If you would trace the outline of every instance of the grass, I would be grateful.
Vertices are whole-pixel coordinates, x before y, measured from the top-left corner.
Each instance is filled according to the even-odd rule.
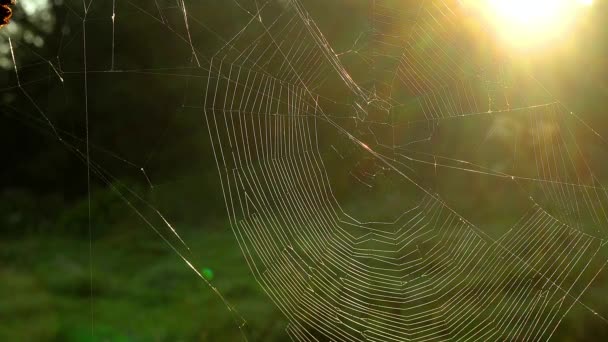
[[[0,341],[134,342],[139,341],[240,341],[242,336],[234,316],[215,293],[155,234],[140,224],[129,225],[121,224],[93,242],[92,269],[89,263],[89,242],[87,238],[42,234],[30,234],[20,238],[0,239],[0,294]],[[223,225],[208,225],[208,227],[184,228],[178,230],[191,249],[179,248],[188,259],[201,270],[207,268],[213,271],[212,283],[248,322],[243,331],[250,341],[283,341],[287,339],[285,332],[286,321],[254,280],[229,228]],[[581,306],[575,305],[554,337],[556,341],[602,341],[608,334],[607,325]],[[601,310],[600,314],[606,318],[605,285],[606,281],[602,273],[581,299],[593,307]],[[91,297],[90,276],[91,268],[93,272],[93,284]],[[91,313],[93,317],[93,330],[91,334]]]
[[[236,341],[242,339],[235,318],[215,293],[165,245],[159,237],[140,227],[121,234],[95,240],[93,244],[93,293],[91,297],[88,240],[44,235],[0,241],[0,261],[4,266],[0,270],[0,293],[4,294],[0,308],[0,340],[5,341]],[[189,229],[183,234],[192,251],[186,257],[196,265],[212,269],[214,274],[213,283],[247,321],[244,331],[249,340],[258,341],[281,340],[284,336],[285,322],[251,276],[230,231],[203,229]],[[91,335],[91,298],[92,299],[93,331]]]

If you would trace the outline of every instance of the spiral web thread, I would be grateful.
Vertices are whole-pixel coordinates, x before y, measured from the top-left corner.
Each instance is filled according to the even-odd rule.
[[[570,125],[564,118],[572,114],[548,94],[534,99],[512,93],[503,65],[485,66],[475,62],[458,42],[459,22],[455,1],[426,1],[408,6],[401,2],[383,0],[371,1],[370,45],[357,47],[361,35],[350,50],[336,54],[301,1],[255,3],[248,23],[211,58],[204,108],[233,231],[257,281],[289,320],[288,335],[296,341],[405,341],[454,340],[463,341],[516,340],[548,340],[571,307],[576,304],[585,289],[603,267],[599,255],[604,242],[607,194],[591,171],[582,175],[573,163],[577,157]],[[422,199],[392,222],[361,222],[346,213],[334,196],[323,158],[329,147],[318,140],[322,123],[383,166],[420,190]],[[559,208],[554,216],[531,196],[529,211],[503,235],[495,239],[459,215],[437,195],[415,181],[413,162],[509,179],[516,185],[531,181],[542,188],[541,197]],[[473,163],[409,150],[413,143],[430,143],[439,122],[488,115],[513,115],[526,122],[532,131],[536,175],[520,176],[497,171]],[[354,53],[370,71],[370,78],[355,82],[340,59]],[[425,132],[419,139],[406,139],[400,129],[414,126]],[[323,95],[328,87],[347,94],[342,101]],[[582,216],[590,218],[593,232],[584,231]],[[372,186],[354,174],[365,186]],[[546,125],[556,129],[547,133]],[[406,31],[395,33],[396,26]]]

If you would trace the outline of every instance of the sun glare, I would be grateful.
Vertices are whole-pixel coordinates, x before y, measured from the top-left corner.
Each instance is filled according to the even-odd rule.
[[[531,47],[541,43],[549,42],[561,36],[569,29],[569,25],[579,10],[592,4],[592,0],[482,0],[476,2],[480,9],[501,36],[511,44],[520,47]]]

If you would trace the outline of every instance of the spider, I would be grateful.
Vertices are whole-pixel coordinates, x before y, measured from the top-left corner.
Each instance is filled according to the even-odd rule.
[[[16,0],[0,0],[0,28],[1,28],[7,25],[10,21],[12,17],[12,10],[10,6],[12,6],[16,4]]]

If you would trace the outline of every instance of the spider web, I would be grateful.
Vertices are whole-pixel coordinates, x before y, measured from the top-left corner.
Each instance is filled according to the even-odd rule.
[[[224,3],[197,4],[182,1],[146,3],[134,1],[112,2],[112,58],[109,66],[82,66],[73,69],[42,57],[61,83],[70,72],[84,75],[84,101],[88,105],[87,74],[107,73],[115,77],[139,74],[184,77],[202,87],[202,95],[185,94],[182,106],[202,113],[216,163],[230,226],[255,279],[288,320],[287,334],[294,341],[549,340],[571,309],[577,306],[608,322],[580,298],[604,269],[608,195],[577,137],[580,131],[604,139],[540,84],[491,47],[482,50],[466,24],[471,19],[456,0],[407,1],[377,0],[325,4],[296,0],[235,0]],[[114,59],[117,7],[148,18],[189,50],[189,67],[149,68]],[[68,142],[40,108],[36,112],[66,147],[85,161],[91,174],[106,181],[224,302],[241,330],[246,322],[237,309],[202,275],[179,247],[186,244],[161,213],[128,188],[119,187],[107,170],[90,159],[88,137],[84,152]],[[146,204],[181,241],[173,244],[133,201]],[[20,50],[9,41],[17,88],[36,106],[20,76],[23,72],[13,58]],[[326,28],[353,22],[356,28],[339,37],[325,35]],[[87,19],[96,2],[84,3],[82,39],[87,53]],[[478,184],[485,184],[497,192],[492,200],[475,198]],[[366,18],[347,17],[349,6],[365,6]],[[504,216],[518,218],[513,222],[495,219]],[[65,3],[69,11],[82,13],[69,3]],[[506,222],[490,230],[491,222]],[[470,205],[483,206],[484,215]],[[373,203],[378,212],[368,212]]]

